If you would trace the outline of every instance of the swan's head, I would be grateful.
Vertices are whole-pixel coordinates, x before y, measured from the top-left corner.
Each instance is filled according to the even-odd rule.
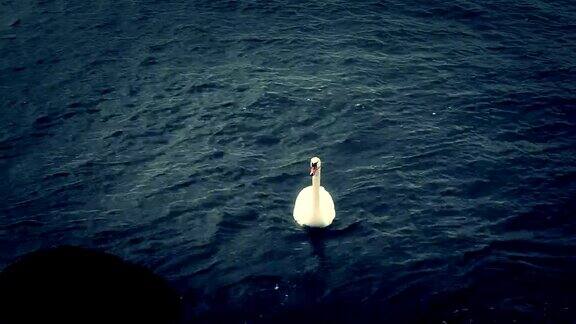
[[[313,157],[310,162],[310,176],[315,176],[319,171],[321,167],[321,160],[317,157]]]

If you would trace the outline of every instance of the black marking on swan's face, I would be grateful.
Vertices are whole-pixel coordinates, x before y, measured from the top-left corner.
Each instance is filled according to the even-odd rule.
[[[316,165],[318,167],[322,166],[321,165],[321,162],[319,158],[317,157],[313,157],[312,159],[311,157],[310,164],[311,166]]]

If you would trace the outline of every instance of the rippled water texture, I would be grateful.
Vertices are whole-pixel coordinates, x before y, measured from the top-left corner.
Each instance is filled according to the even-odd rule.
[[[283,1],[128,1],[0,0],[0,269],[21,255],[43,247],[68,244],[101,249],[147,267],[166,278],[184,296],[187,318],[210,322],[348,321],[433,322],[499,321],[504,322],[571,323],[576,317],[576,220],[576,69],[576,4],[572,1]],[[290,212],[299,189],[309,184],[308,161],[315,154],[323,159],[323,185],[332,193],[337,209],[336,221],[324,232],[307,232],[296,225]]]

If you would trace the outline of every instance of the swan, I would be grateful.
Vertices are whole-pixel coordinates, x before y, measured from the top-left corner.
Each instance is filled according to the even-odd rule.
[[[321,172],[321,160],[317,157],[313,157],[310,162],[310,176],[312,176],[312,185],[302,189],[296,199],[293,212],[293,216],[297,223],[302,226],[317,227],[325,227],[330,225],[335,217],[335,209],[333,200],[329,192],[324,189],[320,184]]]

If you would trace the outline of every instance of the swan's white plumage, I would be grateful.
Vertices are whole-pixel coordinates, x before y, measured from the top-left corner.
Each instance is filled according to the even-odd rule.
[[[324,187],[320,187],[320,201],[319,210],[320,214],[319,217],[314,217],[313,202],[313,186],[308,186],[300,191],[295,203],[293,215],[297,223],[302,226],[319,227],[325,227],[331,224],[335,217],[335,212],[334,203],[331,196],[328,191],[325,190]]]
[[[321,162],[319,158],[315,157],[311,159],[311,165],[313,164],[319,166],[312,178],[312,186],[308,186],[301,190],[296,199],[293,212],[293,216],[297,223],[302,226],[317,227],[325,227],[331,224],[335,217],[335,209],[333,200],[329,192],[324,189],[320,184]],[[317,188],[318,208],[315,212],[314,195],[314,189]]]

